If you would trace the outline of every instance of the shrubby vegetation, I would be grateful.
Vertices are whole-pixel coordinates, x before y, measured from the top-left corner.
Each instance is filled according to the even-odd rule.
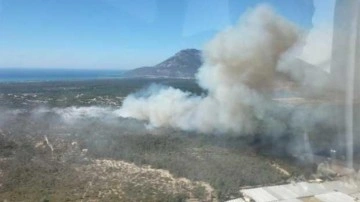
[[[154,83],[162,85],[168,85],[198,94],[202,93],[202,91],[194,80],[170,79],[114,79],[110,80],[72,81],[36,82],[14,83],[0,83],[0,108],[31,108],[39,106],[56,107],[83,106],[101,105],[106,106],[119,106],[121,103],[123,98],[129,94],[150,86],[150,85]]]
[[[0,197],[13,201],[24,200],[25,196],[35,200],[52,201],[63,199],[71,201],[82,200],[87,197],[101,197],[109,201],[148,201],[183,201],[190,198],[205,201],[209,200],[209,189],[195,182],[201,181],[209,184],[214,190],[212,197],[221,201],[239,196],[239,187],[281,183],[288,180],[293,180],[300,176],[310,176],[315,168],[300,163],[291,157],[287,152],[290,135],[275,138],[259,136],[240,136],[236,134],[227,134],[217,135],[192,133],[167,128],[147,130],[142,122],[121,118],[104,119],[93,117],[65,123],[57,114],[49,112],[37,117],[30,111],[38,107],[59,108],[70,106],[120,106],[123,97],[130,93],[148,86],[154,80],[99,80],[97,81],[87,81],[4,84],[0,84],[0,110],[14,111],[0,117],[0,172]],[[198,94],[203,93],[193,80],[167,80],[156,80],[157,83],[174,86]],[[105,159],[115,161],[119,168],[111,166],[102,171],[95,162]],[[161,172],[147,169],[147,165],[157,169],[168,170],[175,178],[159,178]],[[111,190],[119,185],[123,181],[121,189],[124,193],[106,192],[99,187]],[[126,166],[139,172],[131,175],[120,166]],[[273,166],[275,164],[289,172],[290,176],[286,175]],[[168,183],[175,183],[176,191],[166,189]],[[186,178],[192,181],[182,184],[175,180]],[[124,161],[136,164],[127,166]],[[88,182],[93,182],[90,190]],[[121,178],[130,176],[131,180]],[[93,176],[100,176],[95,181]],[[49,145],[53,146],[53,152]],[[113,179],[108,177],[114,175]],[[123,198],[119,199],[120,194]]]

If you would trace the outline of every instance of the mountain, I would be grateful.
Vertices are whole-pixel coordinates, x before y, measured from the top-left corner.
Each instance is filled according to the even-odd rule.
[[[138,68],[125,72],[124,77],[135,77],[158,78],[194,78],[195,74],[199,68],[202,64],[201,51],[196,49],[184,49],[177,53],[173,56],[162,62],[154,66],[146,67],[142,67]]]

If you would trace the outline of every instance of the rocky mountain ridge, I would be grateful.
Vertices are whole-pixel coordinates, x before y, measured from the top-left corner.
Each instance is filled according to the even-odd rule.
[[[196,49],[185,49],[180,51],[173,56],[158,64],[154,66],[149,66],[137,68],[124,73],[124,77],[133,77],[154,78],[181,78],[190,79],[194,78],[197,71],[202,64],[202,60],[201,51]]]

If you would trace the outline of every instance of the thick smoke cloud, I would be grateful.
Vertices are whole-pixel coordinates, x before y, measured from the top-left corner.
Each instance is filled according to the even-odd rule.
[[[242,17],[237,25],[220,33],[206,45],[204,52],[204,64],[200,69],[197,75],[199,85],[207,91],[207,95],[197,96],[172,88],[149,89],[145,96],[131,95],[124,100],[123,105],[117,112],[121,116],[147,121],[150,127],[173,127],[191,131],[219,133],[232,133],[251,134],[263,131],[270,133],[282,133],[286,128],[284,110],[278,108],[271,98],[277,66],[282,56],[297,43],[301,36],[296,26],[276,14],[270,7],[263,5],[249,12]]]

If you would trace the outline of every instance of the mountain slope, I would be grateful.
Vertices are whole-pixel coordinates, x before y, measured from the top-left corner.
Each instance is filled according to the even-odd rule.
[[[201,51],[196,49],[186,49],[182,50],[166,60],[154,66],[137,68],[129,71],[124,74],[125,77],[135,77],[158,78],[193,78],[198,69],[202,64]]]

